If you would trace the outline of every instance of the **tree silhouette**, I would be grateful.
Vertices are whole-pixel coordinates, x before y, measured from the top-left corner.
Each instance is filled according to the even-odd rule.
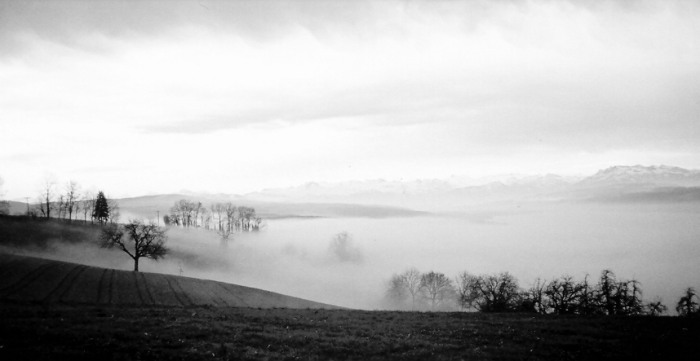
[[[422,275],[420,281],[420,286],[425,296],[430,302],[432,309],[435,309],[443,300],[448,298],[454,294],[454,289],[451,280],[442,273],[439,273],[431,271]]]
[[[661,299],[658,298],[653,301],[646,304],[647,311],[647,314],[651,316],[658,316],[663,314],[667,311],[667,307],[662,303]]]
[[[100,223],[105,223],[109,220],[110,214],[110,208],[107,200],[103,192],[99,191],[97,196],[93,210],[92,217]]]
[[[497,275],[490,275],[480,276],[478,281],[475,286],[479,296],[477,303],[480,311],[485,312],[501,312],[514,311],[518,306],[520,299],[520,292],[517,279],[507,272],[504,272]]]
[[[465,271],[458,275],[456,279],[458,303],[463,310],[467,310],[475,308],[477,300],[479,299],[479,293],[477,289],[477,285],[479,281],[479,277],[472,275]]]
[[[101,237],[103,247],[108,248],[116,247],[129,255],[134,261],[134,271],[139,272],[139,258],[148,258],[157,260],[163,257],[167,254],[168,250],[165,246],[166,237],[164,229],[153,224],[145,224],[140,221],[132,220],[125,225],[110,224],[105,227],[102,232]]]
[[[400,275],[402,283],[405,289],[411,297],[411,310],[415,310],[415,304],[416,298],[420,292],[421,284],[421,276],[419,271],[415,268],[411,268]]]
[[[694,301],[697,299],[697,295],[693,287],[686,288],[685,295],[681,297],[676,306],[676,310],[680,316],[690,316],[698,312],[698,302]]]

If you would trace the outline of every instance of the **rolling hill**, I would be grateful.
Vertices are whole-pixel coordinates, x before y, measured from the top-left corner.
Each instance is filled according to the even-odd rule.
[[[332,309],[337,307],[258,289],[231,284],[185,277],[152,273],[141,273],[101,268],[44,259],[6,254],[0,254],[0,300],[27,303],[52,303],[93,305],[164,306],[180,307],[199,306],[231,307],[280,308],[301,308]]]

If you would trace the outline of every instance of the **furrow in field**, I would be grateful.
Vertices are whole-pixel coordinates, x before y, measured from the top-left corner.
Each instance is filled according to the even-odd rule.
[[[144,304],[144,299],[141,291],[139,285],[139,280],[138,273],[136,272],[132,272],[134,284],[133,290],[134,288],[135,294],[138,296],[139,302],[140,300],[139,304]]]
[[[182,306],[183,304],[168,281],[168,276],[157,274],[148,274],[146,278],[148,281],[153,299],[155,304],[167,306]]]
[[[111,303],[121,305],[142,305],[143,301],[141,297],[137,286],[135,282],[136,279],[134,273],[130,271],[119,271],[114,273],[112,288],[113,290]]]
[[[6,279],[7,275],[12,273],[17,267],[22,265],[19,259],[6,257],[0,254],[0,287],[3,287],[4,285],[2,282],[2,280]]]
[[[75,264],[63,262],[55,262],[53,266],[42,272],[30,281],[26,281],[24,285],[21,289],[16,290],[10,298],[18,300],[44,301],[58,288],[60,287],[63,280],[67,277],[71,276],[73,271],[79,266]]]
[[[225,284],[217,283],[217,288],[221,291],[218,293],[222,299],[227,300],[226,303],[231,306],[242,307],[248,307],[249,305],[244,301],[234,292],[233,292],[226,287],[225,288]]]
[[[165,277],[165,281],[166,281],[168,286],[172,293],[172,294],[177,300],[181,306],[184,306],[189,305],[184,301],[184,297],[176,291],[173,285],[174,280],[173,282],[169,277]]]
[[[102,298],[105,297],[105,292],[103,291],[104,287],[104,283],[107,276],[109,270],[108,269],[104,269],[100,274],[99,280],[97,286],[97,294],[95,299],[95,303],[99,304],[102,303],[108,303],[102,301]]]
[[[49,270],[57,267],[58,263],[47,263],[41,265],[30,271],[21,276],[20,278],[10,285],[0,290],[0,296],[5,297],[13,296],[17,293],[28,287],[32,284]]]
[[[109,277],[109,281],[107,287],[107,304],[112,304],[113,297],[114,291],[114,287],[113,287],[115,275],[116,272],[113,268],[110,272]]]
[[[99,296],[100,282],[103,275],[107,270],[86,266],[73,278],[69,285],[59,297],[57,301],[64,303],[94,304],[99,303]]]
[[[142,282],[141,283],[144,289],[144,293],[145,293],[147,298],[147,302],[151,305],[155,305],[156,303],[154,298],[150,290],[148,279],[146,277],[143,273],[139,273]]]
[[[183,305],[188,306],[196,305],[195,304],[188,294],[185,292],[180,283],[178,279],[179,278],[172,277],[168,277],[169,281],[170,281],[174,288],[172,289],[176,292],[180,291],[179,292],[179,296],[183,301]],[[176,288],[179,291],[175,291]]]
[[[2,255],[0,265],[0,269],[2,269],[2,277],[0,277],[0,291],[11,287],[17,284],[22,284],[22,279],[29,276],[28,273],[36,271],[43,265],[48,265],[51,261],[41,259],[7,255]],[[11,262],[13,260],[16,262]]]
[[[42,300],[42,302],[51,302],[60,301],[61,297],[65,294],[79,274],[87,268],[87,266],[75,266],[65,273],[58,283],[54,283],[52,289],[48,293]]]
[[[252,307],[325,308],[329,306],[257,289],[212,281],[168,275],[107,269],[30,257],[0,254],[0,297],[0,301],[41,302],[48,304],[54,303],[135,306],[173,306],[177,307],[201,305],[209,305],[219,307]]]

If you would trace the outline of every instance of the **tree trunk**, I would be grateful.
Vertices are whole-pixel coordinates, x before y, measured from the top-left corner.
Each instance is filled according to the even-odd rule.
[[[134,258],[134,272],[139,272],[138,265],[138,260],[139,262],[138,258]]]

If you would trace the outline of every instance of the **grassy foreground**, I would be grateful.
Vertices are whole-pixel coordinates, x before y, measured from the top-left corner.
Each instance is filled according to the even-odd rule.
[[[232,308],[218,307],[120,307],[76,306],[56,304],[22,304],[5,302],[0,304],[0,360],[80,359],[125,360],[345,360],[393,359],[414,360],[468,359],[473,360],[508,360],[692,359],[700,353],[700,320],[669,317],[592,318],[539,316],[516,314],[428,313],[340,310]]]

